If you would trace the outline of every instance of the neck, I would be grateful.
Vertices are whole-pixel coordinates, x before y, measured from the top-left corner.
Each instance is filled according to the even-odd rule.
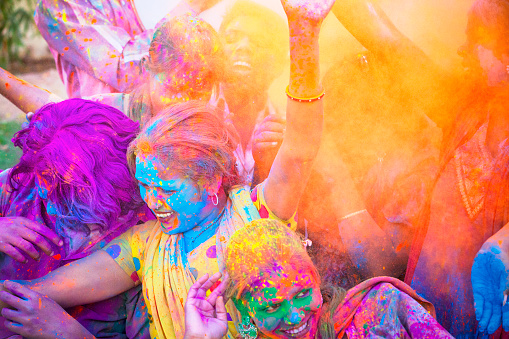
[[[240,136],[242,145],[245,147],[250,139],[258,116],[258,113],[265,108],[268,98],[268,93],[265,91],[253,95],[253,93],[242,93],[226,90],[225,91],[225,98],[228,105],[229,109],[233,114],[232,121]]]
[[[198,247],[198,246],[214,236],[220,224],[221,219],[225,206],[226,208],[227,197],[222,188],[218,193],[218,205],[213,207],[210,213],[201,221],[199,225],[188,231],[183,233],[186,253],[188,253]]]

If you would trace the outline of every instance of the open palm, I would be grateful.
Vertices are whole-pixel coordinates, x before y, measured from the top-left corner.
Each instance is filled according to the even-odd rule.
[[[209,278],[208,274],[201,277],[195,282],[189,291],[185,306],[185,339],[203,338],[212,339],[219,339],[226,335],[228,327],[227,324],[227,314],[223,298],[223,294],[227,285],[227,277],[214,289],[208,297],[206,295],[207,291],[221,278],[221,273],[217,273]]]

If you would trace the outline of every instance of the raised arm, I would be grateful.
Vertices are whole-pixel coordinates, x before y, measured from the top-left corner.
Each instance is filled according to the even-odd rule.
[[[148,53],[150,43],[154,33],[153,29],[145,30],[136,24],[133,3],[114,0],[108,1],[99,1],[85,0],[75,1],[53,0],[39,0],[35,15],[35,21],[42,35],[52,49],[63,59],[97,79],[113,87],[119,92],[128,92],[139,84],[141,68],[141,58]],[[182,0],[163,20],[189,12],[197,14],[215,4],[218,0]],[[129,27],[131,32],[126,31]]]
[[[41,107],[48,103],[62,101],[62,98],[50,92],[35,85],[29,83],[0,68],[0,83],[3,83],[0,87],[0,94],[7,99],[25,113],[32,112],[36,112]]]
[[[341,23],[361,44],[375,54],[389,59],[412,57],[414,62],[425,64],[430,64],[433,62],[416,45],[401,32],[395,26],[376,2],[369,0],[344,0],[336,3],[332,10],[333,13]]]
[[[290,41],[290,80],[287,92],[288,96],[286,116],[287,124],[285,137],[273,164],[266,182],[264,194],[267,203],[270,208],[279,218],[288,219],[294,214],[310,174],[313,162],[319,149],[323,126],[323,104],[321,98],[323,90],[319,77],[319,50],[318,41],[321,24],[333,5],[334,0],[281,0],[283,6],[288,18]],[[300,101],[299,98],[308,98]]]
[[[393,66],[395,81],[401,82],[401,88],[413,99],[417,106],[421,107],[432,120],[440,127],[446,127],[451,121],[447,120],[444,113],[455,88],[454,84],[457,80],[432,61],[418,46],[401,32],[391,21],[375,0],[344,0],[336,3],[332,10],[334,14],[343,25],[362,45],[381,59]]]
[[[61,267],[41,278],[29,281],[17,281],[20,283],[39,293],[52,299],[64,308],[92,303],[107,299],[126,291],[135,286],[133,281],[111,257],[111,256],[102,250],[98,250],[89,256]],[[6,307],[5,304],[0,303],[0,308]]]

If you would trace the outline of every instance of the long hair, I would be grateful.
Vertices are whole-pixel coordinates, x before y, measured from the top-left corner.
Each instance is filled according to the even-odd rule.
[[[221,80],[223,76],[224,64],[223,48],[218,35],[214,28],[201,19],[187,15],[183,15],[164,22],[155,32],[149,48],[149,57],[145,65],[148,70],[147,76],[154,76],[160,73],[166,73],[168,81],[172,81],[171,85],[174,93],[181,93],[183,101],[195,99],[204,95],[209,97],[213,89]],[[129,116],[134,120],[146,122],[153,116],[148,78],[130,94],[129,105]]]
[[[229,242],[225,258],[225,266],[230,278],[227,294],[237,303],[242,302],[242,298],[261,277],[269,275],[275,271],[285,269],[289,266],[294,268],[303,267],[308,269],[310,274],[319,285],[321,280],[317,270],[313,264],[302,243],[302,239],[292,230],[280,222],[272,219],[258,219],[248,224],[234,233]],[[335,338],[334,334],[333,315],[346,294],[343,289],[330,285],[325,285],[321,290],[324,304],[319,325],[320,338]]]
[[[57,103],[48,104],[36,112],[28,126],[15,134],[13,140],[14,145],[21,148],[23,153],[18,164],[14,166],[10,174],[11,185],[15,191],[21,186],[36,185],[43,186],[47,193],[47,197],[55,206],[57,212],[56,229],[61,236],[64,228],[89,233],[88,224],[97,224],[103,232],[116,223],[121,216],[135,217],[136,209],[144,205],[136,183],[131,177],[127,166],[126,153],[128,145],[134,138],[139,127],[138,123],[133,122],[115,108],[91,101],[79,99],[70,99]]]
[[[232,186],[244,183],[244,179],[240,177],[236,167],[236,159],[233,153],[237,146],[238,137],[232,126],[225,124],[222,117],[223,112],[214,107],[199,101],[189,101],[184,103],[176,104],[159,113],[147,123],[128,149],[128,160],[130,171],[134,176],[136,165],[136,156],[140,154],[145,155],[154,155],[164,164],[176,172],[190,178],[195,182],[210,182],[216,177],[222,178],[222,186],[227,193]]]

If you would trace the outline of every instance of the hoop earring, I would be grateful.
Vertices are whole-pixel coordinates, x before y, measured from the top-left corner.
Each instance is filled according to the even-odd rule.
[[[243,318],[242,322],[239,326],[239,332],[242,338],[245,339],[256,339],[258,334],[258,332],[257,327],[252,324],[249,317],[248,318],[247,316]]]
[[[214,206],[217,206],[219,201],[217,193],[215,193],[214,196],[211,197],[212,202]],[[215,200],[214,202],[214,198],[215,196]]]

